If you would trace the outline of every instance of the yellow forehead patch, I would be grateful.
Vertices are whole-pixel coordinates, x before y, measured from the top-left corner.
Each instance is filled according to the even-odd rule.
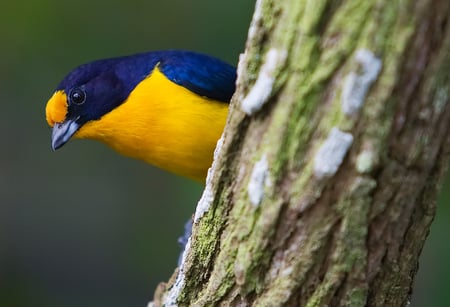
[[[67,104],[67,97],[63,90],[59,90],[54,93],[47,103],[46,108],[46,119],[49,126],[53,127],[55,123],[60,123],[64,121],[66,117],[68,105]]]

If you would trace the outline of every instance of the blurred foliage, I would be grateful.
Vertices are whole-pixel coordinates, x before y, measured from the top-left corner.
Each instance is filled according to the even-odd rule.
[[[50,151],[50,131],[45,121],[44,107],[53,90],[65,74],[75,66],[96,59],[160,49],[189,49],[211,54],[235,64],[244,47],[247,31],[254,5],[253,1],[212,2],[208,1],[103,1],[99,0],[79,1],[34,0],[3,2],[0,14],[0,35],[2,39],[0,63],[0,100],[2,107],[0,114],[0,133],[4,141],[0,155],[0,306],[144,306],[152,297],[157,283],[168,279],[176,266],[179,249],[176,238],[183,234],[183,226],[193,212],[201,193],[201,186],[144,164],[118,155],[101,144],[88,141],[73,141],[56,153]]]
[[[446,221],[450,221],[450,210],[449,206],[450,200],[450,171],[442,188],[438,201],[437,214],[431,228],[429,236],[426,242],[420,259],[418,275],[416,276],[415,285],[411,301],[411,307],[434,306],[440,306],[445,307],[450,306],[450,266],[449,262],[450,256],[450,246],[449,242],[450,224]]]
[[[182,234],[184,223],[193,212],[203,187],[139,162],[119,156],[101,144],[88,141],[73,141],[56,153],[50,151],[50,131],[45,122],[44,107],[54,88],[68,71],[79,64],[96,59],[159,49],[188,49],[208,53],[235,64],[243,48],[255,1],[149,1],[87,0],[78,1],[32,0],[3,2],[0,17],[1,56],[0,61],[0,135],[3,140],[0,155],[0,306],[21,306],[86,306],[144,306],[151,298],[158,282],[167,280],[175,268],[179,250],[175,239]],[[414,299],[429,306],[450,305],[447,287],[449,283],[449,266],[446,261],[450,254],[450,248],[446,243],[449,192],[445,188],[438,215],[425,250]]]

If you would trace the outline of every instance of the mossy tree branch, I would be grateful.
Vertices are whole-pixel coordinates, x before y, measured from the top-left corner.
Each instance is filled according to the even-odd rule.
[[[379,0],[317,0],[258,0],[245,51],[239,62],[238,86],[231,105],[229,118],[207,187],[198,208],[192,236],[180,268],[167,286],[161,286],[155,296],[155,305],[206,306],[216,305],[293,306],[399,306],[407,304],[419,256],[434,216],[437,187],[446,169],[450,147],[450,2],[446,0],[397,1]]]

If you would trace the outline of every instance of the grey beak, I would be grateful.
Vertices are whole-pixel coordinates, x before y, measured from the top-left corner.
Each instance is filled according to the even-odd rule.
[[[58,149],[68,142],[69,140],[73,135],[79,128],[80,126],[76,121],[78,118],[74,119],[70,119],[65,121],[61,123],[57,123],[53,126],[52,131],[51,146],[53,151],[57,150]]]

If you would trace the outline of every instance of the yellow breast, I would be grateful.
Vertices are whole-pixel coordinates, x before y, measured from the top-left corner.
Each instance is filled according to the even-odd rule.
[[[73,137],[94,139],[104,142],[123,155],[143,160],[149,163],[177,174],[191,178],[198,181],[204,181],[206,173],[212,162],[214,148],[224,128],[228,110],[228,104],[202,97],[170,81],[156,68],[151,75],[142,81],[131,93],[125,102],[98,120],[89,122],[83,125]]]

